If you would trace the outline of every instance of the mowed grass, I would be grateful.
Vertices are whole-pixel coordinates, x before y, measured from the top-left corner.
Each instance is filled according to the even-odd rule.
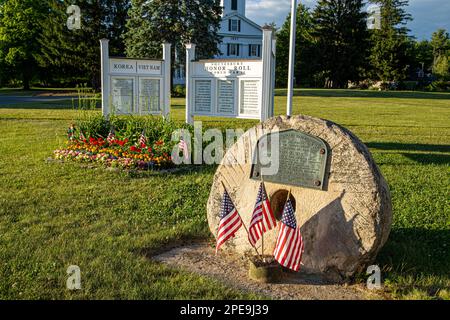
[[[0,106],[0,299],[245,299],[262,298],[256,295],[237,291],[211,279],[175,270],[150,261],[151,255],[173,245],[194,240],[211,240],[206,219],[206,204],[215,170],[214,166],[196,167],[189,171],[169,174],[153,173],[137,174],[117,173],[99,169],[88,169],[76,164],[45,163],[53,150],[65,144],[67,126],[78,116],[68,101],[31,104],[21,107]],[[368,146],[390,186],[394,209],[394,222],[389,240],[375,262],[382,268],[387,298],[412,299],[450,299],[450,94],[395,92],[391,93],[343,90],[298,90],[296,94],[294,112],[329,119],[350,129]],[[246,129],[258,122],[240,120],[200,118],[205,127],[236,128]],[[81,270],[82,289],[77,291],[66,290],[67,267],[78,264]],[[172,99],[172,117],[183,122],[184,99]],[[286,99],[281,89],[275,98],[277,114],[284,114]]]

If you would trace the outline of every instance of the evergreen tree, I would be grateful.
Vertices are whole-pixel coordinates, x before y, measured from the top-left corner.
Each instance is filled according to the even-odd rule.
[[[132,5],[129,14],[130,18],[127,24],[127,31],[124,37],[126,46],[127,55],[131,57],[161,57],[161,43],[168,42],[179,49],[178,52],[184,52],[182,45],[191,42],[197,44],[197,57],[202,58],[209,58],[218,53],[218,45],[221,40],[218,34],[220,26],[222,9],[220,6],[220,0],[132,0]]]
[[[341,88],[347,87],[349,81],[358,81],[366,65],[366,54],[368,47],[368,41],[369,35],[367,29],[366,20],[367,14],[363,10],[363,0],[320,0],[314,12],[314,34],[317,44],[317,58],[320,59],[321,71],[327,80],[325,84],[326,87]]]
[[[297,10],[296,33],[295,66],[295,83],[297,86],[302,85],[310,85],[313,80],[313,76],[315,72],[314,57],[314,43],[312,35],[312,29],[313,25],[311,13],[307,7],[300,3]],[[291,17],[289,14],[282,27],[277,34],[276,81],[276,85],[280,87],[286,86],[288,73],[290,38],[290,23]]]
[[[64,0],[51,0],[50,9],[46,19],[42,22],[42,32],[39,38],[41,49],[39,60],[40,66],[51,71],[48,76],[72,77],[79,79],[86,76],[94,88],[100,88],[100,39],[107,37],[110,41],[110,55],[124,55],[125,46],[121,36],[124,31],[128,10],[130,6],[129,0],[101,0],[97,1],[79,0],[75,3],[81,8],[81,30],[69,30],[66,25],[67,19],[66,9],[74,1]]]
[[[409,31],[406,26],[407,22],[412,20],[411,15],[407,13],[404,7],[408,5],[408,0],[371,0],[371,2],[380,6],[381,10],[381,29],[372,31],[372,47],[370,59],[375,76],[384,82],[397,81],[401,81],[406,77],[408,68],[408,48],[409,40],[407,35]]]
[[[11,77],[15,77],[21,80],[24,89],[29,90],[31,81],[38,74],[38,65],[35,57],[39,54],[40,47],[36,39],[41,31],[40,24],[45,17],[48,8],[46,1],[24,0],[6,0],[1,4],[0,15],[0,66],[3,66],[9,72],[14,71],[14,75],[2,73],[2,78]]]
[[[448,80],[450,75],[449,65],[450,51],[450,37],[448,31],[447,33],[444,29],[440,29],[433,33],[432,37],[431,44],[433,51],[433,74],[440,80]]]

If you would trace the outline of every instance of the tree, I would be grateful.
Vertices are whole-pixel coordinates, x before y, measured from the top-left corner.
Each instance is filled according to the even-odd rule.
[[[450,49],[450,37],[448,31],[447,33],[444,29],[440,29],[433,33],[432,37],[431,44],[433,51],[433,74],[440,80],[448,80],[450,73],[449,67]]]
[[[314,22],[314,34],[316,41],[318,51],[316,56],[320,59],[320,63],[321,71],[328,80],[325,86],[336,88],[343,88],[347,87],[349,81],[356,81],[360,80],[362,72],[366,65],[366,54],[369,43],[368,44],[369,35],[367,30],[366,21],[367,14],[363,10],[363,0],[320,0],[313,14]]]
[[[124,42],[121,36],[125,29],[127,14],[130,5],[129,0],[101,0],[97,1],[81,0],[76,1],[81,10],[81,30],[69,30],[66,25],[67,18],[66,9],[74,1],[64,0],[50,0],[50,8],[46,18],[41,24],[42,32],[38,38],[41,48],[39,59],[40,66],[46,70],[52,70],[48,76],[53,77],[57,76],[64,77],[87,78],[95,89],[100,87],[100,39],[105,38],[110,39],[110,55],[124,55],[125,47]]]
[[[0,23],[0,66],[2,65],[9,70],[14,70],[15,77],[20,78],[25,90],[29,90],[31,80],[37,75],[38,69],[38,65],[36,59],[40,49],[36,39],[41,32],[40,23],[45,17],[46,12],[48,8],[46,1],[24,0],[6,0],[1,4]]]
[[[313,76],[315,72],[314,57],[314,40],[312,34],[313,23],[312,19],[312,15],[308,8],[304,5],[300,4],[297,9],[296,34],[295,65],[295,83],[297,86],[302,85],[310,85],[313,81]],[[282,27],[277,34],[276,81],[276,85],[280,87],[287,85],[287,73],[289,61],[290,31],[290,23],[291,17],[289,14]]]
[[[381,80],[385,82],[396,81],[402,81],[406,76],[408,68],[408,58],[407,53],[409,40],[407,35],[409,31],[406,26],[407,22],[412,20],[411,15],[407,13],[404,7],[408,5],[408,0],[371,0],[371,2],[380,6],[381,10],[381,29],[372,31],[372,47],[370,59],[374,75]]]
[[[144,0],[132,0],[132,5],[129,14],[130,18],[127,24],[127,30],[124,36],[127,55],[134,57],[161,57],[161,43],[168,42],[182,51],[182,45],[191,42],[197,44],[197,57],[202,58],[209,58],[218,53],[218,45],[221,39],[218,33],[220,26],[222,9],[220,5],[220,0],[154,0],[150,1]]]

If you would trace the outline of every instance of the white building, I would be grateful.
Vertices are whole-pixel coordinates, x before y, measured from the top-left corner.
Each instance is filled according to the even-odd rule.
[[[221,4],[223,8],[223,16],[219,33],[222,38],[222,42],[219,46],[221,53],[217,58],[261,58],[262,34],[262,28],[258,25],[246,17],[246,0],[222,0]]]
[[[261,57],[261,51],[263,34],[262,27],[252,21],[246,17],[246,0],[221,0],[221,5],[223,9],[221,26],[218,34],[222,37],[222,41],[219,45],[220,54],[215,58],[224,59],[257,59]],[[185,84],[184,73],[183,67],[175,71],[174,80],[174,84]]]

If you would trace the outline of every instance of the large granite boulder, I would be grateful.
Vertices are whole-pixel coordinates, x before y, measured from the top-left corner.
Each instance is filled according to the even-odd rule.
[[[216,236],[219,223],[219,215],[224,183],[247,227],[251,218],[260,182],[250,179],[253,155],[258,139],[267,133],[292,129],[323,139],[328,147],[328,162],[323,190],[318,190],[301,187],[296,187],[266,182],[266,189],[274,211],[279,219],[290,189],[291,198],[295,205],[297,222],[301,229],[305,245],[303,260],[303,271],[323,274],[336,279],[344,279],[362,271],[373,262],[378,252],[388,239],[392,218],[392,209],[389,189],[385,181],[366,146],[348,130],[332,122],[306,116],[296,116],[289,119],[285,117],[272,118],[247,131],[227,152],[215,175],[207,207],[208,220],[211,232]],[[242,254],[254,252],[248,241],[245,229],[241,228],[236,237],[230,240],[223,248]],[[276,242],[277,230],[273,230],[264,236],[265,254],[272,254]]]

